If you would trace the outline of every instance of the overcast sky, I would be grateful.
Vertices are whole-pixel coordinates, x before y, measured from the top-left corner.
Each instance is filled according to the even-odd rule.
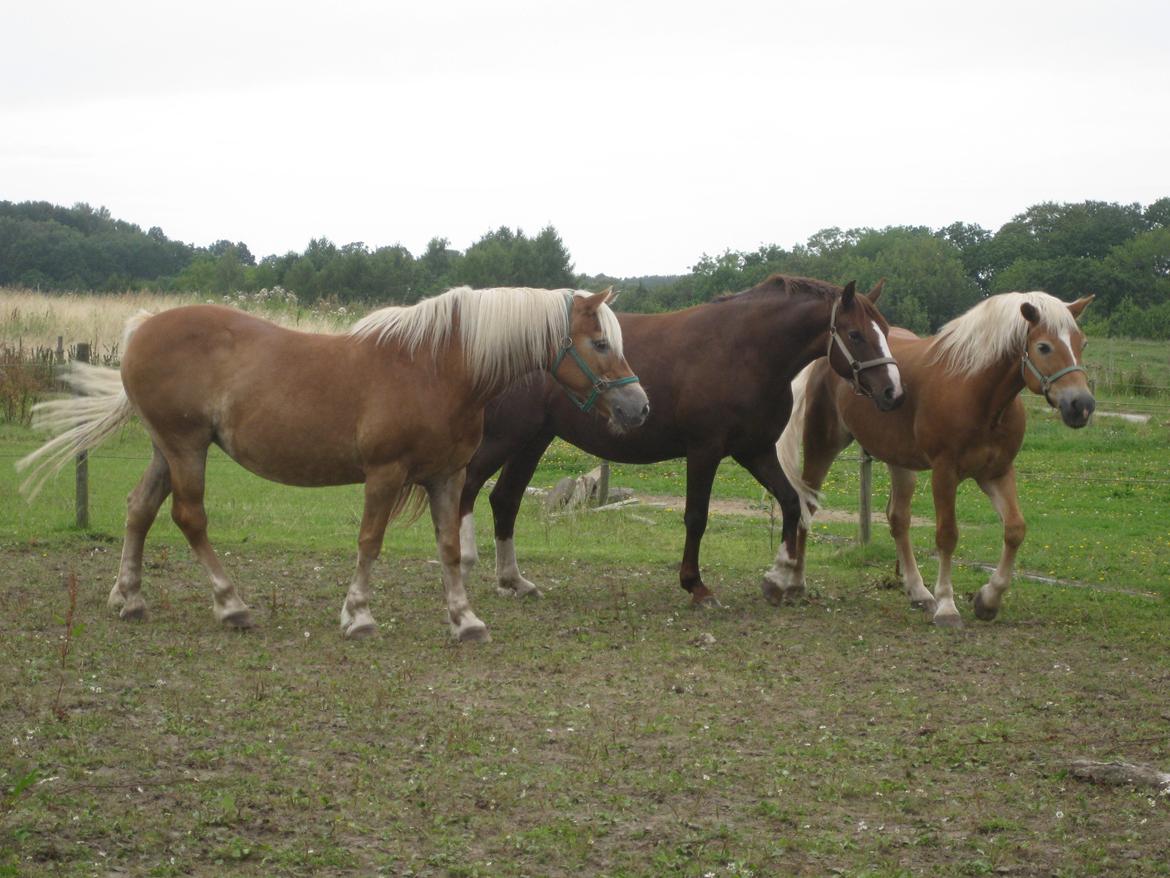
[[[560,232],[580,272],[622,275],[683,273],[704,253],[800,243],[826,226],[944,225],[959,219],[994,229],[1035,202],[1095,199],[1146,204],[1170,193],[1170,2],[1145,2],[794,2],[519,2],[515,0],[293,3],[42,1],[5,4],[0,72],[0,200],[105,205],[115,216],[201,246],[222,238],[244,241],[257,256],[303,249],[313,236],[377,246],[400,243],[417,255],[435,235],[462,249],[501,224],[534,234],[550,223]]]

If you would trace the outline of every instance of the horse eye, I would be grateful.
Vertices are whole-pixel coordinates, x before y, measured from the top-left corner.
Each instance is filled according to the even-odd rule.
[[[849,331],[849,337],[851,341],[855,342],[860,343],[864,341],[864,337],[861,332],[855,330]]]
[[[1041,342],[1037,344],[1037,349],[1040,354],[1046,355],[1052,353],[1052,346],[1045,342]]]
[[[592,340],[592,344],[596,351],[603,352],[608,351],[610,346],[608,341],[603,338]]]

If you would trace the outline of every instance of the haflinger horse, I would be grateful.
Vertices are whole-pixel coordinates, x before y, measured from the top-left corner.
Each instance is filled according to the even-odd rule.
[[[488,405],[483,444],[470,463],[460,505],[465,573],[477,560],[472,510],[481,485],[503,466],[490,498],[494,518],[497,590],[508,595],[539,595],[537,587],[519,573],[514,546],[514,524],[525,489],[552,438],[560,437],[594,455],[621,463],[647,463],[686,457],[685,547],[678,577],[696,605],[718,603],[699,573],[699,548],[707,522],[711,486],[721,459],[730,456],[746,469],[792,514],[784,519],[793,539],[800,501],[779,469],[774,447],[791,409],[790,381],[811,360],[828,355],[827,362],[878,409],[894,409],[903,399],[899,373],[886,342],[887,323],[875,307],[882,284],[859,296],[852,282],[843,288],[817,280],[775,275],[749,290],[676,312],[652,315],[618,314],[623,334],[636,353],[638,371],[655,404],[646,423],[636,430],[617,433],[605,429],[556,391],[547,380],[518,385]],[[782,603],[786,596],[774,571],[769,571],[761,586],[771,603]]]
[[[372,312],[343,334],[311,334],[287,329],[241,311],[207,304],[133,317],[126,327],[121,370],[75,366],[69,380],[87,395],[40,404],[39,423],[61,433],[18,465],[38,464],[24,486],[31,497],[49,475],[81,451],[95,447],[136,414],[144,423],[153,443],[153,458],[130,496],[120,570],[108,602],[125,620],[144,617],[146,605],[140,591],[143,544],[162,502],[173,493],[172,515],[213,582],[215,617],[227,626],[250,627],[251,615],[208,541],[204,497],[206,455],[212,442],[252,473],[289,485],[312,486],[365,483],[356,571],[341,609],[341,629],[346,638],[372,634],[377,627],[369,607],[371,566],[379,554],[388,522],[408,506],[420,509],[425,490],[435,530],[451,634],[457,641],[489,640],[487,628],[470,609],[460,566],[458,503],[467,464],[482,439],[484,403],[534,370],[546,369],[569,394],[591,397],[616,431],[636,427],[647,417],[649,400],[624,359],[621,328],[607,303],[611,293],[506,288],[479,290],[461,287],[409,307],[392,307]]]
[[[897,411],[877,412],[859,402],[833,371],[820,362],[811,364],[794,382],[794,413],[777,446],[782,468],[802,498],[803,519],[795,549],[786,561],[789,588],[803,590],[806,540],[810,518],[821,503],[817,492],[835,458],[855,438],[867,454],[888,464],[891,486],[887,515],[905,588],[912,605],[927,610],[936,625],[956,627],[962,623],[953,595],[951,564],[958,537],[955,510],[956,487],[967,478],[974,479],[997,511],[1003,523],[1003,551],[997,568],[974,598],[974,614],[983,621],[995,618],[1011,579],[1015,557],[1026,533],[1019,506],[1013,462],[1023,441],[1027,419],[1020,395],[1024,388],[1043,396],[1070,428],[1085,427],[1095,405],[1080,358],[1086,340],[1076,321],[1093,297],[1087,296],[1069,304],[1043,292],[995,294],[942,327],[936,336],[921,339],[905,329],[892,329],[888,338],[905,380],[906,404]],[[918,471],[931,470],[939,569],[934,595],[925,588],[909,539],[910,505]]]

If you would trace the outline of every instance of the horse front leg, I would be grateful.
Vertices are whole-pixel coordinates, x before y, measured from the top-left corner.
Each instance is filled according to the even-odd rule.
[[[406,479],[405,469],[396,464],[368,472],[364,490],[364,507],[358,542],[358,555],[355,573],[343,602],[340,615],[340,626],[343,637],[353,639],[367,637],[376,633],[377,625],[369,608],[370,596],[370,575],[372,567],[380,554],[386,528],[391,516],[401,503]]]
[[[990,499],[1001,519],[1004,528],[1003,549],[999,564],[988,582],[975,594],[974,611],[977,618],[986,621],[994,619],[998,612],[1003,596],[1009,587],[1017,553],[1026,533],[1026,525],[1019,507],[1015,478],[1013,466],[1005,474],[994,479],[979,481],[979,486]]]
[[[914,555],[910,538],[911,505],[916,483],[915,471],[887,464],[891,482],[891,489],[886,511],[889,528],[895,544],[897,563],[911,607],[923,610],[933,616],[937,608],[935,599],[925,585]]]
[[[952,576],[952,560],[958,537],[955,506],[957,488],[959,480],[954,470],[949,466],[936,464],[932,472],[932,489],[936,520],[936,545],[939,562],[938,578],[934,593],[936,607],[932,622],[939,627],[962,627],[962,621],[954,600]]]
[[[471,610],[463,581],[461,561],[459,500],[465,481],[466,471],[462,468],[456,472],[426,483],[447,604],[448,619],[452,637],[459,641],[487,642],[491,639],[487,627]]]
[[[773,566],[764,575],[760,587],[767,602],[777,606],[798,600],[805,594],[804,562],[808,531],[801,519],[801,499],[783,472],[773,446],[769,444],[767,448],[756,454],[735,456],[736,461],[751,473],[756,480],[776,498],[782,514],[782,538]]]
[[[683,556],[680,566],[680,586],[691,594],[692,604],[700,607],[721,605],[714,593],[703,583],[699,566],[699,553],[701,541],[707,524],[711,489],[721,456],[720,452],[709,449],[692,449],[687,452],[687,491],[684,518],[686,534]]]

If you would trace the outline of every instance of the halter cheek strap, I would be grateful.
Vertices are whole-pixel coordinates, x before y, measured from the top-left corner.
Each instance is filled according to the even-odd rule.
[[[560,343],[558,353],[549,369],[553,377],[562,387],[568,397],[582,412],[590,412],[600,395],[613,388],[638,382],[638,377],[634,375],[616,379],[602,379],[594,373],[577,349],[570,334],[573,298],[570,294],[566,297],[567,311],[566,332]],[[582,400],[557,374],[560,367],[566,356],[570,356],[592,386],[590,394]]]
[[[1040,383],[1042,393],[1047,399],[1049,390],[1056,381],[1067,374],[1077,371],[1087,373],[1086,368],[1078,363],[1061,369],[1049,375],[1043,374],[1030,358],[1025,348],[1021,363],[1021,372],[1026,379],[1026,373],[1029,369]]]
[[[831,358],[834,343],[839,347],[852,371],[851,381],[854,391],[860,395],[868,397],[872,395],[868,390],[861,385],[859,378],[861,371],[883,365],[896,365],[897,361],[892,357],[883,357],[859,362],[853,354],[845,344],[837,329],[836,320],[840,299],[836,299],[833,303],[830,316],[829,337],[825,356]]]

